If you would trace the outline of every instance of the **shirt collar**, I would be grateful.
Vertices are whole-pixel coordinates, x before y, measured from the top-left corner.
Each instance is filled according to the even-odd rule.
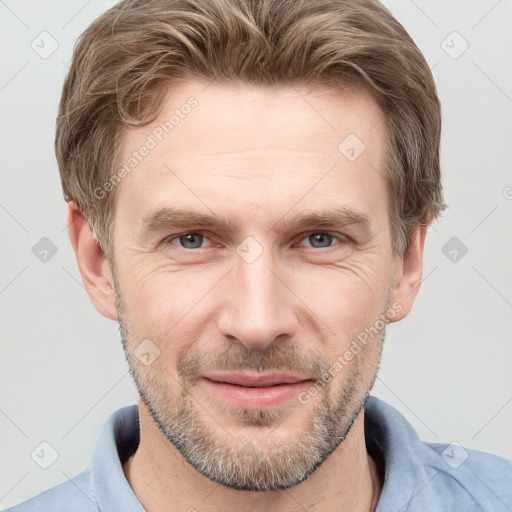
[[[92,476],[92,484],[99,507],[102,512],[118,512],[123,509],[135,512],[144,512],[144,509],[127,481],[123,471],[122,464],[135,450],[138,445],[140,434],[138,415],[138,409],[135,404],[118,410],[109,417],[101,430],[97,440],[91,464]]]
[[[381,512],[404,510],[413,497],[418,479],[417,471],[421,469],[421,464],[417,458],[423,450],[423,444],[412,427],[402,415],[393,407],[374,397],[368,397],[365,406],[365,439],[368,451],[371,456],[383,461],[385,470],[383,486],[376,511]]]

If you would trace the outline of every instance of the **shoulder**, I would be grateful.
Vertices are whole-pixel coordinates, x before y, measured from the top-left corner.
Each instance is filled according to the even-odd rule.
[[[142,512],[143,508],[137,499],[125,477],[121,460],[125,460],[135,449],[139,441],[138,410],[136,405],[131,405],[120,409],[112,413],[104,423],[97,437],[90,466],[73,478],[45,491],[22,503],[9,509],[8,512],[98,512],[102,510],[136,510]]]
[[[431,452],[425,457],[425,465],[433,470],[435,481],[434,488],[439,490],[443,494],[459,498],[464,497],[470,502],[478,505],[484,510],[491,510],[495,511],[512,509],[512,461],[492,454],[465,448],[455,441],[449,444],[441,444],[423,443],[427,452]]]
[[[43,492],[35,496],[20,504],[6,510],[6,512],[99,512],[94,495],[90,470],[87,469],[75,477]]]
[[[495,512],[512,510],[512,461],[498,456],[466,448],[455,442],[443,444],[439,443],[428,443],[421,441],[408,421],[395,408],[371,396],[366,402],[365,434],[368,451],[374,456],[382,460],[384,467],[384,482],[378,512],[400,510],[411,512],[423,512],[427,510],[435,512],[458,510],[471,511],[491,511]]]

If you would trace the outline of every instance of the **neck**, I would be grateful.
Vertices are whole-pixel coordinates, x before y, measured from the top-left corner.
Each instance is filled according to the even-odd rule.
[[[381,490],[381,480],[375,463],[367,453],[364,437],[364,411],[360,414],[346,438],[323,464],[305,481],[287,490],[270,492],[246,492],[226,488],[206,478],[189,465],[171,443],[164,438],[143,404],[139,400],[140,443],[136,452],[123,466],[126,477],[135,494],[147,512],[168,512],[170,503],[175,510],[203,510],[207,504],[208,512],[223,512],[227,510],[279,510],[283,512],[307,511],[312,512],[337,512],[341,511],[366,512],[375,510]]]

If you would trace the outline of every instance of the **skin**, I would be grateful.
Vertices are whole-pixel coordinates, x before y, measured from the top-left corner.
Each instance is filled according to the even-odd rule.
[[[118,185],[113,230],[115,266],[104,256],[86,221],[73,203],[69,204],[69,232],[85,287],[100,314],[121,322],[125,348],[140,392],[147,398],[139,401],[141,441],[136,454],[123,465],[125,475],[146,511],[183,510],[367,511],[375,507],[384,477],[366,451],[362,404],[374,381],[380,360],[384,329],[360,350],[306,405],[293,398],[282,407],[233,407],[205,386],[200,373],[206,369],[251,369],[255,361],[264,368],[286,368],[286,363],[316,381],[320,368],[331,367],[364,329],[374,325],[380,314],[395,310],[388,322],[402,320],[410,311],[420,283],[426,226],[413,232],[407,257],[393,256],[388,215],[388,193],[383,177],[386,131],[378,105],[362,90],[334,90],[320,85],[308,90],[296,87],[267,88],[186,81],[174,85],[158,118],[148,126],[126,130],[119,165],[146,141],[147,136],[193,95],[199,103]],[[236,490],[200,474],[162,433],[147,404],[157,409],[161,422],[170,424],[192,418],[211,446],[223,449],[238,463],[248,443],[251,448],[248,465],[271,460],[284,474],[289,470],[276,455],[281,449],[296,455],[318,437],[310,422],[324,410],[336,411],[330,450],[303,482],[267,492]],[[219,218],[218,224],[206,227],[194,224],[174,227],[163,221],[150,232],[144,222],[152,212],[170,207],[190,210]],[[342,208],[353,216],[327,229],[317,221],[296,227],[293,223],[299,215],[330,212]],[[356,160],[350,162],[337,148],[347,134],[356,134],[366,148]],[[147,338],[160,353],[150,365],[143,365],[134,355],[134,350]],[[203,234],[203,247],[186,249],[175,236],[186,233]],[[248,236],[257,257],[249,264],[236,250]],[[316,248],[314,233],[331,233]],[[188,403],[188,415],[176,416],[176,410]],[[179,361],[188,363],[188,374],[180,371]],[[345,439],[338,445],[333,438],[342,434]],[[354,221],[354,217],[367,219],[366,225]],[[229,217],[230,225],[219,223]]]

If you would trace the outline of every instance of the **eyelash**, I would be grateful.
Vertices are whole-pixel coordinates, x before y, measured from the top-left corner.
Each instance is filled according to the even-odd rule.
[[[346,235],[324,231],[312,231],[302,236],[299,241],[301,241],[314,235],[326,235],[331,237],[339,243],[335,245],[346,243],[350,240]],[[189,231],[170,236],[161,241],[165,245],[177,245],[171,243],[176,240],[177,240],[181,237],[187,235],[200,235],[207,239],[209,239],[207,234],[199,231]],[[323,247],[303,246],[312,249],[329,249],[335,246],[332,245],[327,247]],[[202,249],[206,249],[206,247],[201,247],[193,249],[178,246],[182,249],[189,251],[197,250]]]

